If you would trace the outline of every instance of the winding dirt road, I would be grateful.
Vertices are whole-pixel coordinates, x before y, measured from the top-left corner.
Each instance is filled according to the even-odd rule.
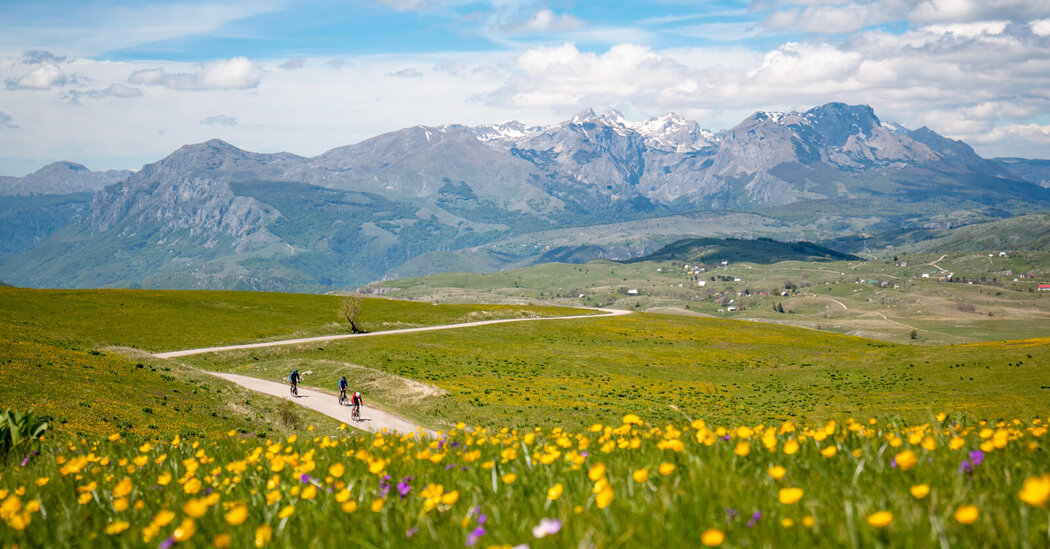
[[[292,401],[298,404],[334,418],[356,428],[370,432],[388,431],[402,434],[409,433],[421,433],[427,436],[436,436],[436,432],[422,427],[405,419],[369,406],[361,405],[361,419],[357,421],[351,419],[351,407],[340,405],[336,396],[323,393],[300,386],[298,390],[298,397],[291,397],[288,384],[228,373],[209,372],[209,374],[237,384],[254,391]]]
[[[421,433],[427,436],[437,436],[433,430],[426,429],[405,419],[369,406],[362,406],[360,422],[350,419],[350,407],[339,405],[337,397],[299,386],[299,397],[291,397],[288,384],[230,373],[206,372],[212,375],[237,384],[254,391],[282,398],[342,421],[359,429],[371,432],[387,431],[399,433]],[[258,343],[191,349],[153,354],[155,358],[168,359],[207,353],[291,345],[364,337],[383,336],[472,327],[514,322],[583,319],[625,315],[632,311],[610,309],[595,309],[605,314],[576,315],[559,317],[535,317],[492,320],[354,334],[344,334],[292,339]]]
[[[594,309],[606,313],[599,315],[579,315],[556,317],[532,317],[491,320],[401,329],[353,334],[341,334],[321,336],[236,345],[201,348],[155,353],[153,357],[167,359],[216,352],[235,350],[251,349],[330,341],[353,338],[383,336],[463,328],[516,322],[566,320],[592,318],[597,318],[630,314],[631,311],[611,309]]]

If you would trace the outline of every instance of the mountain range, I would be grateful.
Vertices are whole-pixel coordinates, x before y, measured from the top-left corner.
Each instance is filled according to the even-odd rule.
[[[566,121],[545,127],[513,122],[476,126],[409,127],[308,158],[287,153],[263,154],[244,151],[218,139],[186,146],[136,172],[93,172],[73,163],[56,163],[24,178],[0,178],[0,279],[22,286],[61,287],[138,286],[168,288],[226,288],[311,291],[347,288],[386,277],[419,275],[451,270],[488,271],[552,260],[628,259],[650,253],[681,237],[759,237],[819,241],[881,231],[952,226],[1050,210],[1050,160],[983,159],[968,144],[943,137],[925,127],[915,130],[880,121],[870,107],[831,103],[802,112],[757,112],[733,128],[715,133],[675,114],[633,123],[614,110],[600,115],[589,109]]]

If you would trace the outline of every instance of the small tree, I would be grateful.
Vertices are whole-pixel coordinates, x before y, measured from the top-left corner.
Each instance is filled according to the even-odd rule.
[[[914,340],[918,339],[918,334],[917,330],[913,329],[912,329],[910,333],[910,339]]]
[[[360,298],[356,296],[348,296],[343,299],[341,311],[342,315],[349,325],[352,333],[363,333],[366,331],[360,326],[359,319],[362,307]]]

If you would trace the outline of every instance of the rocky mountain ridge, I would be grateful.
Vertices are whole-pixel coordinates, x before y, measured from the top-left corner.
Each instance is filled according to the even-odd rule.
[[[831,103],[800,113],[757,112],[733,128],[715,133],[674,113],[635,123],[614,110],[600,115],[589,109],[566,121],[546,127],[513,122],[483,126],[415,126],[307,158],[287,153],[262,154],[245,151],[217,139],[184,147],[136,172],[100,174],[69,166],[77,181],[106,181],[81,209],[70,207],[45,230],[20,239],[20,246],[0,251],[0,277],[17,285],[92,286],[140,284],[157,287],[234,287],[314,291],[362,284],[411,267],[412,272],[463,268],[488,270],[552,258],[613,257],[625,259],[689,234],[676,227],[675,215],[694,214],[730,220],[727,211],[748,212],[763,219],[761,233],[740,227],[739,236],[773,236],[777,230],[813,240],[925,224],[1001,217],[1050,209],[1050,191],[1030,181],[1039,166],[992,161],[981,158],[967,144],[945,138],[926,128],[915,130],[881,122],[870,107]],[[625,225],[644,219],[657,220],[627,242],[579,242],[580,250],[543,244],[508,246],[515,238],[572,227],[587,236],[590,227]],[[18,232],[8,220],[30,218],[41,204],[12,202],[14,214],[0,213],[0,229]],[[730,226],[721,236],[736,235]]]

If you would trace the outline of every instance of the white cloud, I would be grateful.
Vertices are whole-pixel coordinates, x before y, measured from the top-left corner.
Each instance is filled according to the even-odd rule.
[[[388,73],[388,76],[403,78],[419,78],[423,76],[423,74],[417,70],[413,68],[406,68],[394,72]]]
[[[550,32],[561,32],[575,29],[584,25],[582,21],[570,15],[565,14],[557,15],[552,10],[545,8],[538,11],[524,23],[517,27],[518,31],[543,33]]]
[[[46,90],[66,84],[68,77],[59,66],[52,63],[46,63],[33,70],[29,73],[17,78],[11,78],[5,81],[8,89],[41,90]]]
[[[908,20],[923,23],[950,22],[968,22],[992,19],[1006,19],[1016,21],[1025,21],[1050,15],[1050,3],[1036,0],[921,0],[907,15]]]
[[[1033,21],[1029,24],[1031,31],[1036,35],[1045,37],[1050,35],[1050,19],[1040,19],[1042,20]]]
[[[24,52],[22,63],[32,65],[44,63],[59,64],[66,63],[69,59],[68,57],[55,55],[50,52],[43,50],[29,50]]]
[[[305,64],[305,59],[301,57],[295,57],[297,58],[290,59],[280,64],[279,68],[286,70],[295,70],[303,68]]]
[[[1000,156],[1008,156],[1038,158],[1047,158],[1047,152],[1050,148],[1050,125],[1026,124],[1010,124],[991,129],[986,133],[976,134],[969,138],[969,143],[977,148],[985,157]]]
[[[0,129],[17,129],[19,126],[13,123],[13,118],[5,112],[0,111]]]
[[[140,89],[117,83],[104,88],[84,89],[76,89],[70,90],[63,95],[71,104],[80,104],[82,98],[100,99],[108,97],[125,98],[142,97],[143,93]]]
[[[132,73],[127,82],[134,84],[159,86],[182,91],[194,91],[224,89],[252,89],[259,85],[266,72],[260,67],[243,56],[226,60],[220,60],[196,65],[194,72],[188,73],[169,73],[160,68],[139,70]]]
[[[237,117],[222,115],[213,115],[204,118],[199,122],[203,125],[217,125],[229,127],[236,127],[238,123]]]

